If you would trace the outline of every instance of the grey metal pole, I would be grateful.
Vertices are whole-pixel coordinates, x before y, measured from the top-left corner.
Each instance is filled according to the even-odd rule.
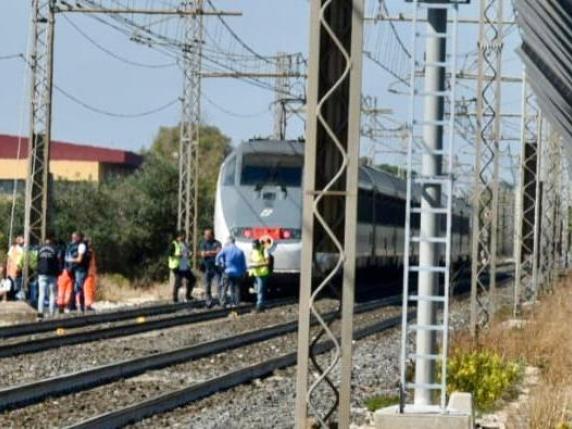
[[[527,117],[527,89],[526,74],[523,70],[521,101],[521,141],[520,168],[519,182],[515,189],[515,222],[514,239],[513,254],[515,265],[515,276],[513,288],[513,317],[517,316],[520,310],[521,297],[522,257],[524,212],[524,201],[526,162],[526,155],[527,135],[526,131]]]
[[[286,115],[286,102],[284,98],[289,91],[288,84],[288,79],[287,75],[290,70],[290,58],[285,52],[279,52],[277,56],[275,87],[274,121],[273,138],[277,140],[284,140],[286,133],[286,124],[287,120]]]
[[[305,148],[303,224],[298,342],[298,368],[295,425],[300,429],[308,427],[308,412],[320,427],[329,427],[337,412],[339,428],[349,428],[350,414],[352,326],[355,280],[355,261],[360,115],[362,31],[363,0],[312,0],[311,5],[311,17],[307,121],[308,125]],[[331,282],[338,279],[342,281],[341,329],[327,325],[315,301]],[[310,364],[314,361],[312,345],[319,341],[322,336],[334,344],[334,352],[327,357],[328,362],[321,367],[316,366],[310,371]],[[310,329],[310,317],[317,320],[319,332]]]
[[[49,168],[52,116],[53,82],[53,64],[55,25],[54,0],[34,0],[32,4],[33,12],[32,47],[31,56],[28,60],[31,68],[30,109],[30,133],[28,143],[28,168],[26,181],[25,200],[24,238],[26,247],[42,242],[46,236],[48,220],[50,191]],[[25,258],[22,276],[23,289],[26,290],[29,276],[29,258]]]
[[[304,160],[305,164],[303,183],[304,187],[303,200],[303,223],[300,282],[298,329],[297,373],[295,423],[297,429],[305,429],[307,425],[308,409],[307,396],[309,381],[308,377],[309,363],[311,302],[313,270],[314,236],[314,193],[316,186],[316,176],[313,167],[316,163],[317,158],[318,120],[308,120],[307,125]],[[321,1],[311,1],[310,8],[310,34],[308,72],[308,92],[307,109],[308,117],[317,111],[319,83],[321,26],[320,21]]]
[[[533,246],[532,259],[532,292],[530,302],[536,302],[538,295],[540,275],[539,256],[541,238],[541,216],[542,192],[540,172],[543,165],[544,139],[543,134],[543,119],[540,113],[537,118],[537,133],[536,148],[537,152],[536,159],[536,170],[535,197]]]
[[[193,267],[196,268],[198,239],[198,186],[200,111],[201,83],[201,58],[203,31],[203,16],[199,14],[187,14],[185,18],[185,41],[183,55],[183,85],[182,108],[180,131],[179,164],[179,184],[178,207],[177,228],[185,232],[186,239],[192,248],[192,255]],[[188,11],[194,10],[202,11],[203,0],[186,0],[182,7]]]
[[[475,337],[478,329],[487,326],[493,317],[496,285],[496,271],[499,175],[499,147],[501,136],[501,71],[503,46],[502,17],[503,13],[502,0],[480,0],[480,11],[477,98],[477,130],[474,178],[475,182],[473,202],[473,225],[471,295],[471,333]]]
[[[343,265],[341,350],[340,402],[338,423],[340,428],[349,428],[351,417],[351,385],[352,363],[353,319],[356,273],[357,217],[360,145],[361,110],[362,68],[363,22],[363,0],[353,0],[352,17],[351,54],[351,72],[349,82],[349,98],[348,102],[349,112],[348,119],[349,119],[347,147],[347,160],[344,243],[346,257]]]
[[[444,97],[437,95],[425,97],[423,137],[427,149],[422,158],[422,176],[427,177],[442,175],[442,156],[431,154],[431,150],[440,151],[443,147],[443,126],[439,124],[444,120]],[[446,60],[446,39],[441,37],[427,37],[426,46],[426,71],[424,85],[426,93],[439,93],[445,91],[445,69],[443,65]],[[431,208],[441,206],[441,185],[424,184],[421,202],[420,237],[435,237],[439,235],[440,223],[438,214],[429,212]],[[419,246],[419,266],[437,266],[440,257],[439,244],[430,241],[421,240]],[[418,357],[416,361],[415,382],[419,385],[435,383],[435,368],[434,361]],[[416,355],[421,356],[435,354],[436,346],[436,332],[428,330],[418,330],[416,340]],[[447,32],[447,9],[442,9],[428,9],[427,24],[428,35]],[[418,275],[418,291],[420,296],[432,296],[437,295],[439,276],[438,272],[422,271]],[[417,307],[417,325],[435,325],[437,309],[435,302],[420,300]],[[416,388],[414,394],[414,405],[428,405],[432,404],[431,391],[425,388]]]

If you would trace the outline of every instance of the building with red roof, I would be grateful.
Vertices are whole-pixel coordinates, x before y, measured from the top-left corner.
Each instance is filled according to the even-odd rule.
[[[129,151],[69,143],[56,141],[52,141],[50,153],[50,172],[55,180],[101,182],[112,176],[125,175],[133,172],[140,166],[143,160],[141,156]],[[11,190],[15,180],[25,180],[27,175],[28,138],[9,135],[0,135],[0,191]]]

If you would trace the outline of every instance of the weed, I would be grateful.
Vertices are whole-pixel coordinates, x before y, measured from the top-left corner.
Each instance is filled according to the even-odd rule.
[[[399,404],[399,396],[390,394],[381,394],[383,395],[378,395],[368,398],[364,401],[366,406],[369,411],[373,412],[379,409]]]
[[[502,398],[508,393],[510,388],[520,379],[522,372],[522,365],[515,361],[505,360],[501,355],[487,350],[466,352],[458,349],[450,357],[448,363],[448,392],[451,393],[456,391],[469,392],[473,394],[475,405],[479,410],[489,410]]]

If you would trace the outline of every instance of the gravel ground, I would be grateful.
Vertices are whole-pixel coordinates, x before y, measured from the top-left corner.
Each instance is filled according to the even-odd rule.
[[[270,377],[248,385],[241,386],[164,414],[150,418],[131,426],[130,429],[173,428],[232,429],[259,429],[267,428],[284,429],[293,427],[296,384],[296,369],[294,367],[277,371]],[[379,394],[398,394],[399,377],[400,329],[395,328],[388,331],[380,333],[354,343],[352,383],[352,421],[358,425],[369,424],[372,416],[365,407],[364,400]],[[467,326],[470,316],[469,301],[465,296],[463,300],[452,302],[450,308],[450,325],[453,330]],[[499,294],[500,299],[509,303],[512,288],[504,288]],[[323,405],[327,394],[322,390],[318,396],[318,406]],[[325,364],[326,355],[318,359]],[[336,370],[334,379],[340,374]]]
[[[0,416],[0,427],[13,428],[22,427],[39,428],[64,426],[104,412],[176,389],[285,352],[295,350],[296,336],[290,335],[198,361],[175,366],[79,393],[10,412]],[[289,368],[274,373],[271,377],[238,387],[153,418],[147,419],[133,426],[140,428],[170,427],[175,428],[292,428],[295,394],[296,368]],[[357,341],[354,347],[352,389],[352,419],[359,424],[367,423],[371,415],[364,409],[364,400],[376,394],[385,393],[396,393],[399,373],[400,332],[398,328]],[[236,323],[239,327],[217,322],[184,328],[174,328],[167,331],[187,334],[165,337],[165,333],[156,333],[137,336],[126,343],[127,338],[109,341],[105,346],[94,342],[95,349],[81,351],[90,359],[112,361],[111,355],[123,359],[155,351],[165,342],[172,347],[181,346],[181,338],[194,337],[187,344],[242,332],[263,324],[262,319],[271,316],[269,312],[262,315],[241,317]],[[453,329],[467,325],[469,318],[468,298],[451,304],[451,325]],[[355,329],[389,315],[388,310],[356,317]],[[281,314],[274,323],[296,319],[297,305],[273,311]],[[60,373],[72,371],[75,365],[82,365],[82,358],[74,356],[71,367],[67,364],[62,366]],[[327,400],[327,392],[321,391],[317,394],[318,408]],[[5,367],[5,359],[0,361],[1,372],[10,372]],[[505,288],[503,295],[510,295],[510,288]],[[69,357],[72,347],[63,349]],[[98,364],[90,361],[83,368]],[[328,355],[319,358],[324,364]],[[111,353],[105,359],[104,352]]]
[[[162,370],[152,371],[137,377],[112,383],[95,389],[89,390],[10,412],[0,416],[0,427],[16,427],[20,426],[36,428],[65,426],[97,414],[109,411],[164,393],[246,366],[266,360],[270,357],[296,350],[296,334],[292,334],[193,362],[173,366]],[[399,314],[399,309],[394,307],[379,310],[356,316],[356,327],[368,325],[377,320]],[[334,323],[334,329],[338,327],[339,323]]]
[[[117,338],[104,341],[74,345],[32,354],[0,359],[0,387],[6,387],[82,370],[92,367],[191,345],[224,337],[255,329],[260,327],[297,320],[298,305],[294,304],[270,309],[259,315],[248,314],[233,318],[228,318],[171,328],[130,336]],[[319,302],[325,308],[331,309],[335,303],[331,300]]]

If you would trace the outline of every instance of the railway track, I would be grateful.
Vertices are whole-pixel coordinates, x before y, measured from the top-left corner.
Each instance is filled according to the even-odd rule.
[[[157,414],[163,413],[224,390],[229,389],[248,382],[268,375],[277,370],[295,365],[297,360],[297,352],[291,352],[271,359],[212,378],[206,381],[176,390],[111,412],[102,414],[67,427],[67,429],[82,429],[119,428]],[[353,336],[354,340],[359,340],[371,335],[393,328],[401,323],[401,316],[396,316],[370,325],[355,331]],[[316,355],[325,353],[335,348],[332,341],[324,341],[315,346],[314,351]]]
[[[200,300],[187,303],[161,304],[117,311],[113,311],[63,318],[47,320],[38,322],[19,324],[4,327],[0,327],[0,337],[5,339],[10,338],[28,335],[33,335],[48,332],[53,332],[59,329],[67,329],[78,328],[106,323],[123,321],[140,317],[148,317],[175,313],[184,310],[204,307],[206,301]]]
[[[229,337],[168,351],[79,371],[0,390],[0,411],[6,411],[28,405],[37,404],[47,397],[55,397],[77,392],[88,391],[81,395],[91,392],[92,387],[103,386],[108,392],[118,387],[106,387],[111,383],[132,378],[149,371],[157,370],[215,355],[223,356],[223,352],[238,349],[279,337],[286,337],[297,330],[297,322],[289,322],[245,332]],[[105,408],[94,409],[90,414],[97,416],[75,424],[73,419],[68,418],[66,424],[73,428],[81,428],[120,427],[173,409],[270,374],[276,370],[296,365],[296,353],[292,352],[235,370],[231,365],[224,374],[203,381],[190,383],[190,379],[185,387],[173,386],[177,388],[154,397],[147,395],[145,400],[133,404],[125,403],[118,409],[100,414]],[[359,339],[387,330],[400,324],[400,317],[391,317],[355,331],[355,338]],[[391,297],[386,299],[358,305],[355,311],[357,315],[380,307],[400,303],[400,297]],[[333,345],[329,343],[320,343],[317,348],[317,353],[324,353],[331,349]],[[335,318],[335,312],[329,312],[327,318]],[[499,282],[504,284],[508,279]],[[287,347],[280,352],[288,351]]]
[[[297,352],[290,352],[237,370],[231,371],[219,376],[141,401],[110,412],[103,413],[67,427],[71,429],[120,428],[147,418],[170,411],[215,394],[272,374],[274,371],[296,365]],[[401,324],[401,316],[395,316],[369,325],[354,332],[354,339],[358,340],[374,334],[389,330]],[[316,354],[326,353],[335,346],[332,342],[325,341],[318,344],[315,349]],[[508,276],[499,281],[499,286],[505,286],[510,283],[512,277]]]
[[[159,369],[185,362],[191,361],[256,343],[261,342],[297,331],[298,321],[293,321],[247,332],[233,336],[178,349],[137,358],[98,367],[70,374],[63,375],[0,390],[0,411],[40,402],[47,397],[55,397],[106,384],[119,379],[132,377],[143,373],[147,371]],[[356,315],[401,303],[400,295],[357,305],[355,311]],[[337,316],[337,311],[331,311],[325,315],[325,320],[334,320]]]
[[[203,311],[156,320],[137,320],[131,323],[94,330],[70,333],[56,334],[48,337],[8,343],[0,345],[0,358],[10,357],[43,351],[66,346],[126,336],[157,330],[223,318],[234,312],[240,315],[250,312],[254,309],[254,304],[247,304],[231,309],[220,309]],[[273,301],[268,304],[269,308],[296,303],[297,300],[292,298]]]

